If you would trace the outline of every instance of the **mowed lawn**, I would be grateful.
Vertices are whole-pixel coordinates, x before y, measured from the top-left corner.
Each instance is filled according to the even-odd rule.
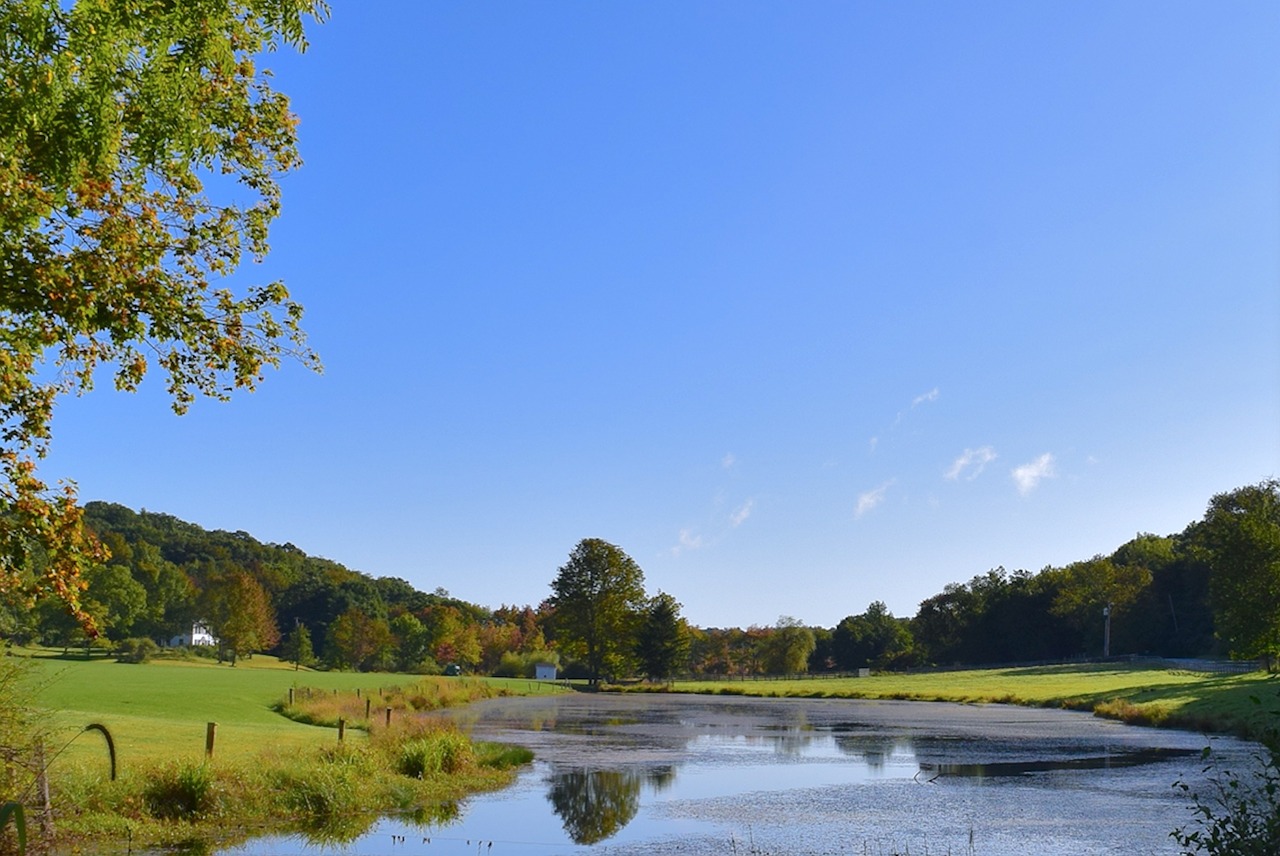
[[[47,713],[52,752],[72,740],[65,759],[79,764],[94,756],[106,758],[101,736],[93,733],[75,737],[89,723],[102,723],[112,733],[121,765],[203,757],[207,722],[217,722],[215,758],[242,759],[266,753],[287,753],[298,748],[337,741],[336,729],[296,723],[273,711],[272,706],[287,695],[290,686],[371,695],[376,710],[379,689],[410,685],[423,679],[419,676],[372,673],[295,671],[292,666],[261,655],[232,666],[207,661],[154,661],[144,664],[122,664],[106,658],[88,661],[35,656],[31,658],[34,705]],[[544,688],[531,681],[483,679],[517,694]],[[347,739],[363,740],[363,734],[349,729]],[[475,678],[452,678],[443,680],[479,681]]]
[[[1006,703],[1087,710],[1134,723],[1257,736],[1264,727],[1280,725],[1280,677],[1259,672],[1231,675],[1218,675],[1138,665],[1094,665],[988,669],[912,674],[886,674],[863,678],[720,681],[677,681],[672,688],[676,692],[755,695],[769,697],[816,697],[919,700],[970,703]]]

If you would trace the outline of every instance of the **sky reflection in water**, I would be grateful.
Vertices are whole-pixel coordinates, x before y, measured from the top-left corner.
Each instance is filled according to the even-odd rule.
[[[813,853],[969,852],[970,840],[979,856],[1076,853],[1172,854],[1168,832],[1189,818],[1171,786],[1175,778],[1196,773],[1203,737],[1127,727],[1065,712],[855,703],[712,702],[693,700],[629,707],[626,699],[569,699],[552,706],[508,700],[461,717],[477,736],[531,744],[540,759],[508,790],[468,800],[452,823],[394,818],[378,821],[365,836],[343,845],[314,845],[297,836],[263,839],[226,854],[396,854],[544,854],[586,851],[605,853]],[[1235,741],[1220,741],[1225,752],[1245,751]]]

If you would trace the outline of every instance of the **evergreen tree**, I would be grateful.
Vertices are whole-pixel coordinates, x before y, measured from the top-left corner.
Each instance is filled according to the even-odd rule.
[[[310,634],[305,624],[300,623],[289,635],[285,643],[284,652],[287,660],[295,664],[295,671],[304,665],[309,666],[313,664],[316,659]]]
[[[680,605],[671,595],[661,592],[650,601],[644,613],[636,641],[636,654],[645,675],[653,681],[670,678],[685,665],[689,648],[689,636],[685,622],[679,616]]]

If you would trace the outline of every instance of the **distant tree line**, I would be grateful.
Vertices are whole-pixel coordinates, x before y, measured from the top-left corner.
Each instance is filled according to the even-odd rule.
[[[603,674],[663,677],[672,674],[735,676],[1069,660],[1127,653],[1172,657],[1223,656],[1262,660],[1273,669],[1280,654],[1280,481],[1272,479],[1212,497],[1205,516],[1177,534],[1164,536],[1141,533],[1112,552],[1036,572],[995,568],[964,583],[953,583],[921,603],[914,617],[894,617],[882,601],[872,601],[862,613],[845,616],[834,628],[809,627],[785,615],[773,626],[718,628],[678,627],[683,660],[654,669],[640,668],[636,658],[640,640],[654,634],[642,609],[642,575],[636,567],[615,585],[605,573],[586,581],[579,576],[585,555],[596,549],[602,562],[622,551],[602,542],[582,541],[553,584],[564,648],[593,662],[587,676],[597,680]],[[581,609],[598,618],[607,602],[611,625],[592,628],[578,617]],[[602,653],[592,635],[611,647]],[[609,601],[609,585],[621,596]],[[632,562],[621,553],[620,567]]]
[[[117,504],[92,502],[85,505],[85,522],[110,552],[110,558],[89,570],[81,600],[104,636],[93,645],[114,645],[138,636],[163,644],[200,624],[208,628],[219,644],[209,653],[229,662],[256,652],[277,652],[305,665],[366,670],[378,669],[430,673],[452,663],[474,671],[523,671],[527,662],[557,656],[546,650],[540,617],[531,606],[484,608],[453,597],[441,589],[425,594],[400,578],[370,576],[326,559],[310,556],[291,544],[263,544],[244,532],[209,531],[166,514],[132,510]],[[0,603],[0,635],[11,639],[67,646],[89,644],[82,627],[55,600],[44,600],[33,611]]]
[[[896,617],[878,600],[830,628],[812,627],[785,615],[771,627],[700,628],[687,624],[673,595],[645,593],[643,571],[621,548],[599,539],[581,540],[552,580],[550,596],[540,605],[484,607],[452,597],[441,588],[426,594],[398,577],[373,577],[287,545],[263,544],[244,532],[209,531],[169,516],[96,501],[85,505],[85,521],[111,555],[88,570],[82,603],[106,638],[93,642],[138,650],[126,640],[165,643],[201,624],[218,640],[211,654],[231,663],[255,652],[273,652],[301,666],[432,673],[451,665],[488,675],[531,676],[537,662],[558,663],[565,674],[595,681],[633,677],[661,680],[680,674],[742,676],[1044,661],[1133,653],[1180,657],[1219,655],[1261,659],[1274,668],[1280,651],[1280,481],[1269,480],[1212,497],[1204,517],[1176,535],[1139,534],[1112,552],[1034,573],[997,567],[924,600],[913,617]],[[44,600],[33,609],[0,602],[0,637],[68,646],[91,643],[58,600]]]

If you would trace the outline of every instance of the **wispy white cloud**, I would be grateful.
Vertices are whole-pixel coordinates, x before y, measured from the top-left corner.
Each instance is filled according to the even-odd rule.
[[[727,452],[721,461],[721,467],[726,470],[732,469],[737,463],[737,459],[735,455]]]
[[[750,515],[753,509],[754,503],[754,499],[749,499],[730,514],[730,523],[735,528],[741,525]]]
[[[938,387],[934,387],[933,389],[914,398],[911,404],[913,408],[921,404],[935,401],[939,398],[940,390]]]
[[[973,480],[984,470],[987,465],[998,457],[994,450],[991,446],[984,446],[977,449],[965,449],[964,453],[958,457],[944,474],[945,479],[956,480],[964,473],[967,480]]]
[[[1057,473],[1054,456],[1050,453],[1045,453],[1031,462],[1022,465],[1012,470],[1012,476],[1017,486],[1019,493],[1025,496],[1035,489],[1043,479],[1056,477]]]
[[[890,430],[896,430],[904,420],[908,412],[923,404],[935,402],[940,396],[940,388],[936,387],[913,398],[910,406],[907,410],[898,412],[891,426]]]
[[[695,550],[701,549],[706,543],[702,536],[690,529],[686,528],[680,530],[678,538],[678,543],[669,550],[673,556],[678,556],[682,553]]]
[[[859,496],[854,514],[855,518],[859,518],[882,503],[889,488],[895,483],[893,479]]]
[[[879,444],[879,436],[872,436],[869,441],[869,450],[871,453],[875,453]]]

